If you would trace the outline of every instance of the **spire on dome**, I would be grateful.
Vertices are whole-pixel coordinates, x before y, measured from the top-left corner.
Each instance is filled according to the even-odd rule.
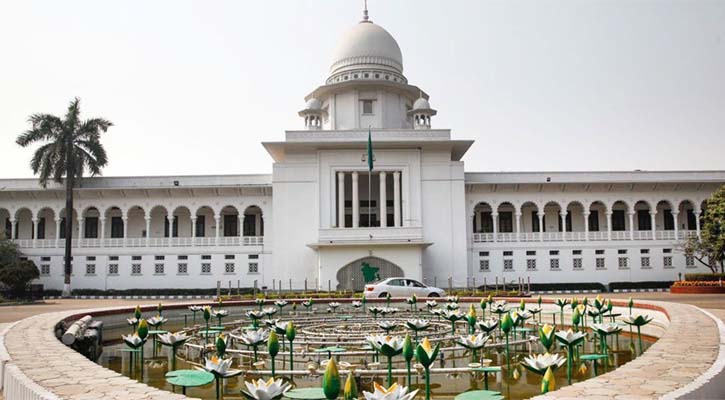
[[[367,0],[364,0],[364,7],[363,14],[363,18],[361,22],[371,22],[369,19],[367,3]]]

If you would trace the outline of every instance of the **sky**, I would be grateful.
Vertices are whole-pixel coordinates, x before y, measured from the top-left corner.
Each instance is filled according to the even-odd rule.
[[[438,114],[432,121],[434,128],[451,128],[453,138],[476,140],[464,159],[467,171],[676,170],[725,170],[725,1],[595,1],[369,0],[370,18],[393,34],[402,49],[406,78],[427,92]],[[33,149],[17,147],[14,139],[28,127],[27,116],[39,112],[63,115],[72,97],[81,97],[84,117],[105,117],[115,124],[102,138],[110,157],[105,176],[271,173],[272,160],[259,142],[284,140],[284,130],[303,129],[303,120],[296,114],[304,105],[304,96],[324,83],[337,39],[361,19],[362,0],[154,1],[0,1],[0,179],[33,177],[29,162]]]

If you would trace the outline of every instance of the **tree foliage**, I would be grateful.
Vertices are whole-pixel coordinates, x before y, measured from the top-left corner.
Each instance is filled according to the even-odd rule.
[[[24,148],[35,143],[41,144],[33,154],[30,164],[34,174],[38,175],[40,184],[45,188],[50,180],[60,183],[64,181],[66,193],[65,237],[71,239],[73,229],[73,189],[75,180],[80,180],[88,170],[91,176],[101,174],[101,169],[108,164],[107,155],[100,141],[101,134],[114,124],[102,118],[80,119],[80,98],[75,98],[70,104],[64,118],[48,114],[34,114],[29,117],[31,128],[17,137],[16,143]],[[65,248],[64,283],[64,295],[70,295],[70,283],[72,251],[71,240],[66,240]]]
[[[704,213],[701,222],[701,231],[700,238],[696,237],[690,238],[685,245],[684,249],[686,254],[692,256],[703,265],[707,267],[714,273],[718,272],[725,273],[725,184],[715,191],[706,202]]]
[[[39,272],[34,262],[22,259],[16,245],[10,241],[5,239],[0,239],[0,282],[6,286],[16,297],[22,296],[26,291],[31,282],[39,277]]]

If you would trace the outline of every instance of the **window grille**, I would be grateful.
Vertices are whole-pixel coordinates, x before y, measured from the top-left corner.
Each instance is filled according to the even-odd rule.
[[[119,268],[118,264],[109,264],[108,269],[108,274],[111,275],[117,275],[119,272]]]
[[[673,256],[666,256],[664,257],[663,258],[663,264],[664,268],[673,268],[672,257]]]
[[[575,270],[579,270],[583,269],[583,265],[582,258],[574,258],[573,261],[573,269]],[[602,264],[602,269],[603,267],[603,262]]]
[[[618,260],[618,268],[621,269],[628,269],[628,258],[626,257],[619,257]]]
[[[234,273],[235,271],[235,264],[233,263],[226,263],[225,266],[225,273]]]
[[[211,264],[209,263],[202,263],[201,266],[201,273],[204,274],[210,274],[211,272]]]
[[[154,273],[157,274],[164,274],[164,264],[160,263],[156,263],[154,267]]]
[[[605,258],[596,258],[596,260],[595,265],[597,270],[602,270],[606,269]]]
[[[141,264],[132,264],[131,269],[131,274],[134,275],[140,275],[141,273]]]
[[[513,271],[513,260],[511,259],[505,259],[504,262],[503,267],[504,271]]]
[[[650,257],[641,257],[641,267],[644,269],[650,268]]]
[[[695,260],[694,256],[690,255],[686,255],[685,258],[685,264],[687,268],[695,268]]]
[[[559,270],[560,267],[558,258],[553,258],[551,259],[550,260],[550,269],[555,270]]]
[[[43,275],[49,275],[50,273],[50,265],[46,264],[42,264],[41,267],[40,274]]]
[[[179,263],[177,273],[180,274],[187,274],[188,272],[188,267],[187,263]]]
[[[489,271],[490,264],[488,259],[483,259],[485,260],[480,260],[480,271],[485,271],[485,272]]]
[[[536,259],[527,259],[527,270],[530,271],[536,270]]]
[[[86,267],[86,275],[95,275],[95,268],[96,268],[95,264],[87,264]]]
[[[248,266],[248,272],[251,273],[258,273],[258,263],[256,262],[250,262]]]

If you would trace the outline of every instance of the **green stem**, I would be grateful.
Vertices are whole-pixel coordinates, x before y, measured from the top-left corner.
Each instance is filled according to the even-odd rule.
[[[294,370],[293,361],[293,343],[291,339],[290,341],[290,371]]]
[[[257,345],[254,345],[253,347],[254,359],[255,364],[258,360],[257,355]]]
[[[220,386],[219,377],[217,376],[215,376],[216,386],[216,399],[220,399]]]
[[[571,384],[572,374],[573,354],[573,346],[569,345],[567,345],[568,350],[567,353],[567,375],[568,383]]]
[[[392,357],[390,356],[388,356],[388,374],[387,379],[388,383],[388,387],[392,386]]]
[[[507,332],[505,335],[506,344],[505,342],[505,350],[507,362],[507,375],[510,379],[511,375],[510,361],[509,346],[509,335]]]
[[[172,371],[176,369],[176,357],[177,347],[174,345],[172,345]]]
[[[639,343],[640,351],[640,355],[642,355],[643,351],[641,333],[641,327],[639,326],[637,326],[638,339]]]
[[[275,378],[275,357],[271,357],[271,368],[272,378]]]
[[[425,370],[425,384],[426,400],[430,400],[430,374],[429,367],[426,367]]]
[[[407,372],[407,383],[408,387],[410,387],[412,383],[411,378],[411,363],[409,359],[407,362],[406,360]]]

